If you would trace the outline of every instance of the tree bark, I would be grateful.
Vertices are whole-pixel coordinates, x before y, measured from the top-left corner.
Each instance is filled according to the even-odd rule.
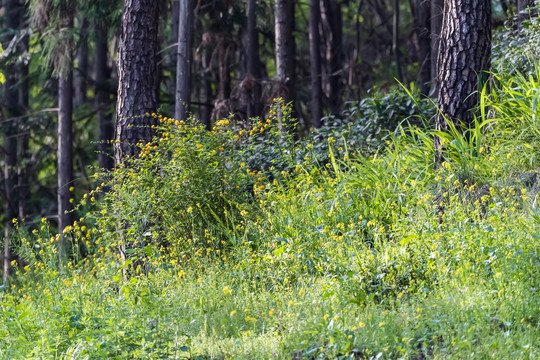
[[[325,0],[320,2],[324,7],[321,11],[321,21],[325,35],[325,65],[323,68],[325,74],[321,79],[323,88],[327,99],[330,112],[334,114],[338,114],[340,109],[341,91],[341,79],[342,65],[344,57],[342,40],[343,36],[343,21],[342,16],[341,3],[335,0]]]
[[[443,16],[444,0],[431,0],[431,59],[431,85],[432,89],[431,92],[436,98],[438,89],[438,67],[439,45]]]
[[[295,82],[295,41],[293,36],[294,28],[294,1],[288,0],[276,0],[275,5],[275,36],[276,68],[278,84],[278,88],[277,95],[283,98],[287,102],[294,100]]]
[[[397,77],[400,82],[403,82],[402,66],[401,61],[401,56],[399,48],[399,31],[400,13],[400,9],[399,0],[394,0],[393,26],[392,39],[392,45],[394,57],[396,63]]]
[[[484,0],[447,0],[445,4],[443,23],[440,46],[439,63],[439,70],[440,88],[438,94],[438,105],[440,112],[436,119],[436,128],[443,131],[447,129],[447,125],[445,118],[449,121],[462,121],[467,127],[473,123],[474,115],[472,110],[477,106],[479,85],[479,78],[483,72],[489,69],[489,62],[491,51],[491,2]],[[440,143],[436,144],[440,149]]]
[[[170,53],[170,63],[171,79],[167,83],[169,86],[168,90],[171,97],[172,97],[171,108],[171,113],[174,115],[175,112],[176,102],[174,98],[176,94],[176,71],[177,63],[178,41],[178,33],[180,4],[179,0],[171,0],[171,25],[170,42],[171,46]]]
[[[4,128],[4,145],[3,143],[5,157],[4,166],[4,178],[5,214],[4,252],[3,257],[4,262],[3,267],[3,283],[7,283],[10,272],[11,250],[11,244],[10,239],[13,226],[12,220],[17,216],[17,207],[18,203],[16,186],[18,182],[16,169],[17,163],[17,122],[16,117],[22,114],[18,105],[18,93],[17,86],[20,79],[19,70],[16,65],[10,64],[3,72],[6,78],[4,85],[3,104],[2,108],[5,121]],[[16,0],[4,0],[4,20],[5,18],[4,27],[9,31],[14,31],[18,29],[20,24],[19,19],[19,5]]]
[[[17,217],[17,209],[18,201],[17,197],[18,193],[16,186],[18,182],[16,169],[17,163],[17,152],[16,125],[12,119],[6,125],[4,137],[5,163],[4,161],[4,188],[6,204],[5,207],[5,214],[6,218],[4,238],[4,258],[3,281],[5,284],[8,279],[10,271],[9,270],[11,258],[11,245],[10,241],[11,237],[11,232],[13,228],[12,220]]]
[[[321,76],[321,62],[320,39],[319,31],[320,17],[320,7],[319,0],[310,0],[309,34],[310,50],[311,87],[311,102],[312,124],[316,129],[322,126],[322,99]]]
[[[430,36],[431,28],[431,13],[430,9],[431,5],[428,0],[417,0],[414,4],[411,0],[411,10],[413,10],[415,30],[418,40],[418,61],[420,69],[418,80],[420,86],[421,95],[428,96],[430,91],[430,84],[432,79],[431,74],[431,40]]]
[[[76,108],[85,103],[87,99],[87,90],[89,67],[89,53],[88,32],[89,22],[85,19],[81,19],[81,30],[79,47],[77,57],[77,63],[78,63],[76,76],[75,77],[76,81],[75,92],[75,106]]]
[[[171,27],[171,44],[177,44],[178,42],[179,27],[180,7],[180,0],[172,0],[171,9],[172,18]],[[171,63],[173,66],[176,69],[178,48],[177,45],[172,47],[171,52]],[[175,94],[175,91],[171,92]]]
[[[106,26],[102,24],[96,26],[95,51],[95,86],[97,113],[99,132],[98,159],[99,167],[103,169],[112,169],[114,165],[112,149],[110,142],[114,137],[114,126],[113,121],[107,110],[110,104],[110,100],[107,83],[110,75],[110,71],[107,64],[108,58],[108,36]]]
[[[244,90],[247,96],[247,118],[256,117],[260,115],[260,100],[261,96],[260,79],[259,39],[259,35],[257,27],[256,4],[256,0],[248,0],[247,15],[247,24],[248,42],[246,58],[247,58],[247,73],[244,82],[245,83]]]
[[[222,34],[220,37],[217,53],[218,52],[219,79],[219,94],[218,96],[219,100],[225,100],[230,98],[231,94],[231,76],[229,66],[229,62],[230,50],[226,37]]]
[[[122,34],[120,39],[118,59],[118,75],[119,81],[117,105],[117,116],[115,140],[115,165],[119,166],[124,163],[127,158],[137,155],[139,151],[135,145],[140,141],[147,142],[152,139],[153,133],[151,126],[157,123],[152,116],[146,115],[156,111],[157,105],[155,89],[157,45],[158,21],[158,2],[154,0],[125,0],[122,22]]]
[[[64,68],[59,72],[58,87],[58,147],[57,164],[58,188],[57,192],[58,214],[58,225],[60,234],[68,224],[69,226],[73,221],[72,206],[70,202],[71,194],[70,189],[73,185],[73,141],[72,126],[73,104],[73,66],[72,55],[73,47],[69,40],[66,40],[67,52],[62,54],[64,58]],[[66,1],[65,3],[60,4],[60,26],[64,29],[73,29],[74,23],[74,11],[73,4]],[[59,253],[64,256],[66,248],[63,236],[59,244]]]
[[[193,17],[193,8],[191,0],[180,0],[178,35],[177,62],[176,87],[175,110],[175,118],[181,120],[186,120],[190,107],[191,93],[190,74],[191,76],[191,47],[192,39]]]
[[[24,122],[22,121],[17,125],[20,133],[17,139],[18,153],[18,166],[17,170],[18,184],[18,218],[25,219],[27,212],[27,203],[30,198],[30,190],[29,186],[30,182],[29,175],[30,177],[29,162],[29,134],[27,130],[28,125],[24,126]],[[18,89],[18,102],[22,113],[25,114],[29,111],[29,64],[23,61],[20,65],[20,83]],[[29,26],[26,19],[28,3],[22,0],[19,12],[19,19],[21,28]],[[23,52],[29,52],[29,37],[27,34],[22,41],[23,48]]]
[[[212,84],[211,77],[211,68],[210,66],[212,54],[212,50],[208,44],[202,44],[202,56],[201,63],[203,71],[202,78],[202,85],[200,91],[200,101],[201,103],[200,110],[201,121],[209,131],[211,128],[211,120],[212,108],[211,104],[213,100]]]
[[[60,75],[59,84],[58,142],[58,208],[59,230],[61,233],[64,228],[73,222],[72,207],[70,201],[71,193],[69,189],[73,184],[73,145],[72,124],[73,102],[73,73],[71,68],[64,74]],[[62,240],[59,244],[59,251],[62,255],[65,250],[65,245]]]

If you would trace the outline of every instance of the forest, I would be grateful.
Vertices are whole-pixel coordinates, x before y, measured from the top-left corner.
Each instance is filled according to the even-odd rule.
[[[540,357],[540,126],[536,119],[540,97],[540,2],[530,0],[73,0],[0,0],[0,8],[0,216],[0,359],[305,359],[534,359]]]

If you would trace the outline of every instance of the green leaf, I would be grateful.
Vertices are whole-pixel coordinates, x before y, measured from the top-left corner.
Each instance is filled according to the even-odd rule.
[[[285,247],[283,246],[280,247],[273,251],[274,255],[275,256],[277,257],[284,253]]]
[[[400,241],[400,245],[406,245],[410,243],[411,239],[415,237],[415,235],[412,235],[412,234],[408,236]]]
[[[148,244],[150,245],[148,245],[143,248],[143,252],[144,252],[146,256],[151,256],[153,253],[153,249],[152,245]]]

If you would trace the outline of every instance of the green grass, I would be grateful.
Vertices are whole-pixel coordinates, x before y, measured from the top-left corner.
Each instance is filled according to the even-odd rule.
[[[536,124],[531,88],[536,85],[525,78],[482,95],[484,108],[474,129],[463,135],[455,131],[446,136],[441,169],[434,169],[433,131],[421,128],[400,129],[388,136],[386,146],[367,157],[353,157],[346,148],[334,149],[331,136],[325,163],[317,149],[301,143],[293,152],[271,122],[255,123],[256,131],[241,131],[224,121],[210,134],[197,127],[164,119],[158,136],[132,168],[105,175],[105,183],[81,202],[91,210],[60,238],[44,222],[32,232],[19,225],[17,251],[21,259],[11,283],[0,291],[0,359],[479,359],[532,359],[540,357],[540,217],[537,210],[539,184],[529,181],[530,171],[538,168]],[[274,166],[250,169],[250,158],[262,144],[271,144],[283,158]],[[71,245],[69,258],[60,261],[56,249],[62,238]],[[292,161],[295,151],[305,151],[301,164]],[[105,184],[111,192],[101,194]],[[124,258],[118,249],[127,249]]]

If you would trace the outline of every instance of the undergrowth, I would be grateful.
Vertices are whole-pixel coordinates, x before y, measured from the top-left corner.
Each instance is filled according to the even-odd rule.
[[[194,120],[183,122],[154,115],[159,122],[153,142],[138,145],[140,155],[113,172],[97,175],[95,189],[81,198],[80,209],[91,209],[61,234],[56,234],[45,219],[32,230],[21,222],[15,235],[18,259],[11,264],[16,276],[0,292],[0,359],[151,359],[467,359],[531,359],[540,356],[540,273],[540,215],[538,211],[536,92],[538,75],[508,78],[500,77],[494,90],[481,92],[481,108],[473,128],[463,133],[451,127],[449,134],[436,133],[419,122],[408,121],[378,139],[380,146],[354,153],[338,132],[316,133],[306,140],[295,141],[293,133],[277,127],[277,115],[294,129],[287,105],[277,98],[269,117],[248,126],[221,119],[209,133]],[[434,135],[443,136],[443,163],[435,168]],[[61,242],[68,251],[66,258],[57,253]],[[314,146],[323,139],[326,146]]]

